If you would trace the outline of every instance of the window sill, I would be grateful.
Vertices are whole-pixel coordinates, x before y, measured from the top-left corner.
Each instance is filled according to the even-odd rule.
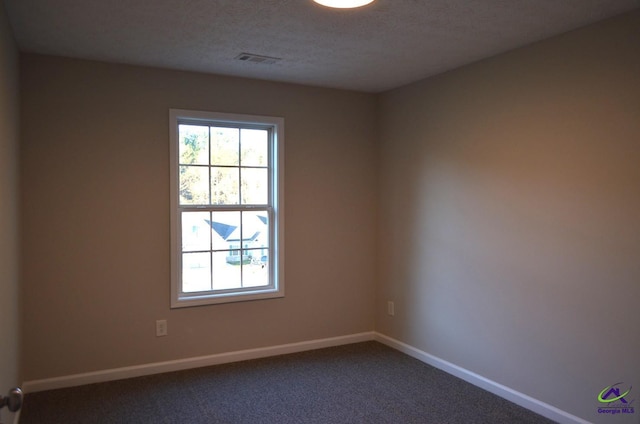
[[[284,297],[284,290],[280,289],[272,289],[270,290],[250,291],[242,293],[237,292],[225,294],[196,294],[192,295],[188,294],[184,294],[176,299],[172,299],[171,309],[180,308],[229,303],[251,301],[269,299],[280,298]]]

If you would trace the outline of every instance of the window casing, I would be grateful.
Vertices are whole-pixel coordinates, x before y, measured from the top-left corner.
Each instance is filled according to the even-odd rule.
[[[171,269],[172,308],[271,298],[284,296],[283,253],[283,217],[284,122],[282,118],[193,111],[170,109]]]

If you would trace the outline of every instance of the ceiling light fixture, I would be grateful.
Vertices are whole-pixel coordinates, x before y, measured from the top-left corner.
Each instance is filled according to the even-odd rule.
[[[326,7],[346,9],[349,8],[355,8],[364,6],[373,2],[375,0],[315,0],[313,1]]]

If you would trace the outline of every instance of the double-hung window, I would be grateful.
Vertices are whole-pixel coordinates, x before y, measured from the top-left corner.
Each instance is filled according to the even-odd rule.
[[[284,122],[282,118],[215,113],[170,109],[171,173],[171,264],[172,308],[278,297],[284,296],[283,265],[283,146]]]

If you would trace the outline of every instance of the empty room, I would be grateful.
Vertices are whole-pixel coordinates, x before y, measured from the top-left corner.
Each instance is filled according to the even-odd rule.
[[[636,0],[395,0],[358,0],[350,8],[335,0],[198,0],[188,1],[2,0],[0,9],[0,423],[494,423],[498,422],[640,424],[640,125],[640,1]]]

